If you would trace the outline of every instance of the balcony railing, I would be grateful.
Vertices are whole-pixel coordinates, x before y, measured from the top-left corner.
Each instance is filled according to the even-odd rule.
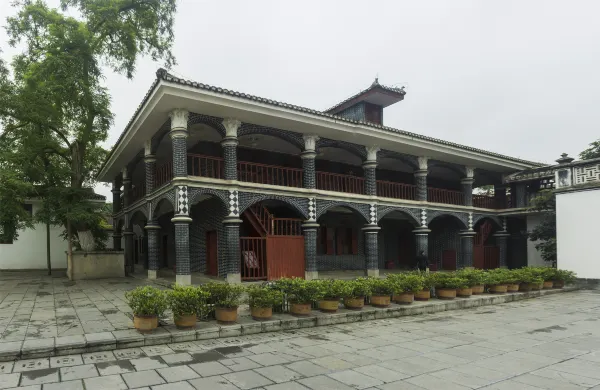
[[[131,191],[131,204],[135,203],[138,200],[142,198],[146,195],[146,185],[145,181],[141,181],[143,182],[138,182],[133,185]]]
[[[463,192],[428,187],[428,193],[427,200],[430,202],[447,204],[460,205],[465,205]]]
[[[383,197],[401,199],[416,200],[416,185],[400,183],[385,181],[377,180],[377,196]]]
[[[350,175],[337,174],[333,173],[316,171],[316,188],[321,190],[359,194],[365,194],[364,185],[364,178]]]
[[[170,161],[158,167],[157,166],[154,181],[154,188],[157,189],[171,181],[173,177],[173,166],[172,161]]]
[[[293,187],[301,188],[303,186],[302,179],[303,170],[301,169],[261,164],[246,162],[238,162],[238,180],[253,183]]]
[[[484,195],[473,195],[473,206],[475,207],[493,209],[499,208],[497,204],[498,203],[496,198],[492,196]]]
[[[191,176],[195,176],[215,178],[220,179],[224,178],[224,159],[216,157],[212,157],[201,155],[192,154],[188,154],[188,172]]]

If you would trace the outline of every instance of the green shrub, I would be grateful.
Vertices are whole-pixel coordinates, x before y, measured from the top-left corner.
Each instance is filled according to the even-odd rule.
[[[210,295],[208,292],[198,287],[174,285],[172,290],[166,292],[168,305],[175,317],[195,314],[201,316],[201,317],[207,313],[208,309],[207,301]]]
[[[531,283],[538,284],[543,282],[544,280],[539,271],[533,267],[524,267],[524,268],[513,270],[518,276],[520,281],[523,283]]]
[[[300,278],[293,278],[286,281],[285,282],[287,297],[289,302],[295,304],[311,304],[316,301],[321,300],[323,296],[318,280],[307,281]]]
[[[422,291],[425,285],[423,276],[417,273],[402,273],[400,274],[393,274],[387,275],[387,277],[393,285],[394,293],[415,292]]]
[[[270,308],[281,305],[283,301],[283,292],[270,288],[256,285],[252,285],[246,289],[248,296],[248,303],[251,308]]]
[[[361,298],[366,297],[371,295],[371,290],[369,282],[366,278],[356,278],[358,279],[346,281],[341,297],[344,298]]]
[[[125,297],[135,316],[161,316],[167,308],[167,301],[165,292],[154,287],[150,286],[145,286],[139,287],[125,293]]]
[[[319,288],[322,299],[329,300],[339,300],[344,293],[347,281],[341,280],[329,279],[324,280],[319,280],[315,281]]]
[[[216,307],[225,308],[233,308],[239,306],[244,289],[243,285],[224,283],[211,282],[202,286],[204,290],[208,291],[210,295],[210,301],[215,304]]]
[[[514,280],[516,274],[511,275],[509,270],[503,269],[497,268],[499,269],[494,269],[486,271],[485,276],[485,284],[490,285],[500,285],[512,283],[511,280]]]
[[[478,269],[464,269],[457,272],[456,276],[466,279],[468,283],[469,287],[471,287],[485,284],[485,278],[486,276],[485,271]]]
[[[467,279],[459,277],[454,273],[447,273],[437,272],[435,278],[435,288],[438,289],[445,289],[443,288],[449,289],[468,288],[469,286]]]
[[[566,283],[572,283],[575,281],[576,277],[576,273],[572,271],[562,270],[556,269],[553,279],[555,281],[562,281]]]
[[[388,278],[384,279],[376,278],[369,278],[368,281],[371,291],[371,295],[377,296],[381,296],[392,295],[394,292],[394,283],[389,280]]]

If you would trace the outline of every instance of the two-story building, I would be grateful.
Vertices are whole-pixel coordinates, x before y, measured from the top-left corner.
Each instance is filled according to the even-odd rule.
[[[519,221],[525,206],[522,186],[505,180],[507,175],[543,165],[384,126],[384,108],[404,100],[405,90],[380,85],[376,79],[373,85],[324,112],[181,79],[162,69],[101,168],[99,180],[113,183],[115,249],[124,246],[128,272],[139,266],[147,268],[149,278],[155,278],[160,268],[175,269],[177,283],[190,283],[192,272],[225,277],[229,282],[275,279],[284,276],[316,278],[321,270],[363,270],[371,276],[386,268],[414,268],[416,254],[426,251],[432,269],[454,269],[464,267],[491,268],[526,262],[526,236]],[[494,196],[473,195],[474,187],[494,186]]]

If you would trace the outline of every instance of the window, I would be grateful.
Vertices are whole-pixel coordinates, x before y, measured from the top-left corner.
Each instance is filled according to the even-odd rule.
[[[358,239],[357,235],[358,229],[345,227],[327,227],[323,226],[319,228],[318,234],[317,253],[327,255],[358,255]]]

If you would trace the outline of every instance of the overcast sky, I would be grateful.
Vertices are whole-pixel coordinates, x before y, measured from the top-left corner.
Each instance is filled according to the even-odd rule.
[[[228,1],[180,0],[176,19],[174,52],[179,62],[172,73],[196,81],[322,110],[369,86],[377,74],[382,84],[407,87],[405,100],[384,110],[384,123],[389,126],[525,159],[551,163],[563,152],[576,155],[600,135],[600,1],[516,0],[487,1],[445,0],[433,1],[397,0],[379,1],[349,0],[327,1]],[[153,81],[158,64],[142,58],[133,81],[107,72],[106,81],[112,95],[115,121],[106,146],[113,145]],[[16,52],[7,47],[5,33],[2,29],[0,43],[5,59]],[[0,19],[13,12],[7,0],[0,0]],[[48,4],[57,4],[59,0],[48,0]]]

